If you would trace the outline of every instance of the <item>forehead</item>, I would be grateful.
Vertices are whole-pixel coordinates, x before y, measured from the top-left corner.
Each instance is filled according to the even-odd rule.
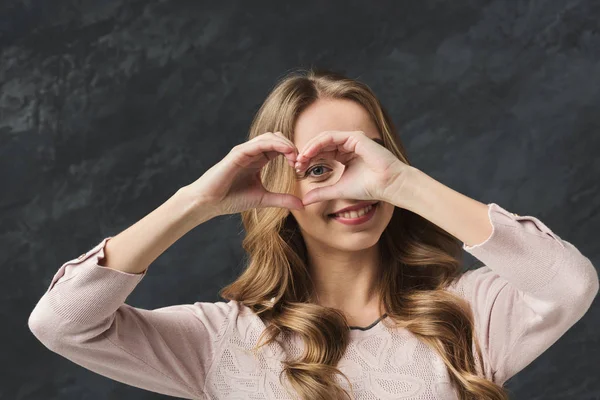
[[[299,116],[296,122],[294,130],[294,144],[301,151],[306,143],[311,139],[324,131],[363,131],[369,138],[382,138],[375,124],[366,110],[360,105],[352,100],[342,99],[319,99],[304,110]]]

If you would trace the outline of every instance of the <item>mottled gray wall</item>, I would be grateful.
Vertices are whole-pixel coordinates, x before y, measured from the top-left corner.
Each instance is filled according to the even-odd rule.
[[[251,118],[276,80],[292,68],[314,65],[338,69],[371,85],[398,124],[412,164],[456,190],[487,203],[493,201],[520,215],[535,215],[597,264],[600,260],[597,232],[600,220],[599,160],[600,48],[600,1],[511,1],[279,2],[123,1],[96,0],[4,1],[0,7],[0,137],[2,306],[0,399],[156,399],[164,397],[120,384],[90,372],[45,349],[28,330],[27,318],[60,265],[137,221],[221,159],[235,145],[244,140]],[[153,263],[146,277],[127,302],[147,309],[193,301],[218,301],[217,290],[235,277],[243,263],[242,230],[238,216],[215,218],[189,233]],[[551,348],[507,384],[516,399],[600,399],[598,307],[595,303],[587,314]]]

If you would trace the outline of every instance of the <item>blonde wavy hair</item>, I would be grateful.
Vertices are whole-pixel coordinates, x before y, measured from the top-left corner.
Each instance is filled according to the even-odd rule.
[[[324,400],[352,397],[333,378],[338,373],[348,381],[352,392],[352,382],[336,367],[348,344],[349,325],[343,311],[315,304],[312,282],[307,267],[307,251],[295,219],[288,209],[272,207],[251,209],[240,214],[246,233],[242,246],[248,255],[248,264],[239,277],[219,292],[222,298],[238,301],[250,308],[265,322],[266,328],[261,334],[255,350],[276,340],[278,335],[297,334],[304,341],[305,351],[298,359],[287,359],[283,363],[285,375],[301,399]],[[460,276],[462,246],[460,241],[418,214],[396,207],[389,223],[379,241],[383,275],[379,282],[378,291],[388,316],[386,325],[405,328],[438,353],[446,366],[453,386],[461,399],[479,399],[508,400],[508,395],[504,388],[478,374],[472,345],[476,347],[481,372],[483,368],[480,346],[475,336],[472,309],[464,299],[444,289]],[[353,100],[367,110],[381,133],[385,147],[407,165],[411,165],[391,119],[369,87],[338,72],[312,68],[294,70],[279,80],[256,114],[249,129],[248,140],[266,132],[281,132],[292,141],[296,119],[307,106],[321,98]],[[261,178],[266,190],[283,193],[293,193],[295,174],[283,157],[275,157],[261,171]]]

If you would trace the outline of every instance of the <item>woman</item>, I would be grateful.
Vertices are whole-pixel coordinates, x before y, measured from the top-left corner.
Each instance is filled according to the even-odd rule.
[[[278,83],[257,113],[246,142],[234,147],[223,159],[144,218],[116,236],[106,238],[88,252],[62,265],[28,320],[31,331],[49,349],[90,370],[126,384],[169,395],[193,399],[281,399],[393,398],[414,399],[508,399],[503,383],[545,351],[586,313],[598,291],[598,275],[590,260],[535,217],[512,214],[493,202],[487,205],[456,192],[411,166],[389,116],[366,85],[333,72],[310,70],[291,73]],[[228,302],[199,302],[148,310],[129,306],[123,302],[147,273],[148,265],[187,232],[215,216],[241,212],[246,233],[243,244],[250,260],[240,277],[219,292]],[[482,268],[460,273],[463,248],[484,263]]]

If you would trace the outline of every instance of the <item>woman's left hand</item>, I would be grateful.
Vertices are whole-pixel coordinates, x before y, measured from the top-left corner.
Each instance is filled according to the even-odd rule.
[[[398,205],[399,201],[397,197],[410,172],[414,168],[401,161],[390,151],[367,136],[361,131],[325,131],[316,136],[309,141],[298,155],[295,167],[297,174],[305,170],[309,165],[312,158],[323,153],[330,153],[332,158],[346,166],[340,179],[332,185],[324,186],[312,190],[305,194],[302,200],[305,206],[317,202],[332,199],[381,200]]]

